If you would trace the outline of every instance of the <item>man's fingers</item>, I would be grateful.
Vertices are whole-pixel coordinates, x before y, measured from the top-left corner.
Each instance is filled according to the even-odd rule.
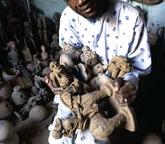
[[[118,102],[119,104],[130,103],[136,98],[136,90],[132,90],[134,91],[128,91],[130,92],[120,95],[122,94],[117,93],[115,94],[115,98]]]
[[[129,93],[127,92],[131,91],[135,90],[135,86],[131,83],[130,82],[126,82],[124,86],[120,88],[119,94],[120,92],[120,94]]]
[[[122,86],[124,81],[123,80],[122,78],[117,78],[114,82],[114,87],[115,91],[119,91],[120,87]]]

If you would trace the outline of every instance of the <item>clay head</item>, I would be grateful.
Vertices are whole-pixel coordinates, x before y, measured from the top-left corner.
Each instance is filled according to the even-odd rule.
[[[104,3],[108,0],[65,0],[67,3],[74,11],[87,18],[93,18],[97,17],[102,14],[107,10],[107,7],[108,5]]]
[[[44,53],[45,52],[45,48],[46,49],[44,45],[41,45],[41,49]]]

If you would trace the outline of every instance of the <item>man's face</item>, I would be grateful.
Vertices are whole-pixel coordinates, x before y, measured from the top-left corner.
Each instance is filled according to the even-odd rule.
[[[97,16],[99,12],[102,8],[101,6],[102,6],[104,0],[66,0],[66,1],[71,8],[78,13],[83,16],[87,18],[93,18]]]

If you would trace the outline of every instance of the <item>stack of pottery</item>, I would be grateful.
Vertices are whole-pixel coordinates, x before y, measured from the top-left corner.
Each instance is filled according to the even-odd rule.
[[[19,86],[15,86],[13,89],[13,91],[11,95],[11,102],[16,105],[18,106],[22,105],[27,102],[28,98],[28,97],[24,90]]]
[[[8,83],[1,81],[0,82],[0,97],[1,95],[2,99],[6,99],[10,97],[12,92],[12,88]]]
[[[2,100],[1,102],[0,100],[0,120],[9,118],[12,114],[13,112],[13,106],[10,104],[11,103],[6,100]]]
[[[0,144],[19,144],[19,138],[17,134],[14,130],[14,126],[13,125],[10,121],[4,120],[0,120]]]

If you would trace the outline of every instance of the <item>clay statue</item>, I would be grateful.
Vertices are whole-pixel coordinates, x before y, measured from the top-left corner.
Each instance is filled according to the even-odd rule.
[[[63,52],[60,57],[60,62],[59,62],[60,64],[68,67],[75,68],[75,66],[79,61],[80,53],[79,51],[68,44],[64,42],[63,45],[63,50],[62,48]]]
[[[58,35],[57,34],[53,34],[52,37],[52,41],[50,45],[51,50],[51,54],[52,52],[53,54],[59,50],[60,48],[58,42]]]
[[[96,52],[95,52],[91,50],[90,49],[89,47],[85,46],[82,48],[83,53],[81,55],[80,54],[81,60],[84,64],[92,66],[96,64],[97,64],[98,60]]]
[[[16,43],[14,41],[10,41],[7,45],[10,50],[7,57],[9,62],[15,67],[16,66],[20,63],[20,59],[18,51],[16,47]]]
[[[66,87],[67,86],[71,83],[72,79],[68,74],[65,68],[64,67],[64,66],[57,64],[53,62],[50,62],[50,69],[52,72],[50,74],[50,78],[54,87],[60,87],[58,86],[62,87]]]
[[[130,65],[127,58],[121,57],[122,56],[117,56],[113,58],[112,59],[109,64],[108,69],[109,73],[110,73],[112,78],[116,79],[118,77],[122,77],[127,73],[131,71]]]
[[[130,131],[135,131],[136,125],[136,121],[135,116],[133,110],[129,106],[121,107],[116,100],[115,97],[116,92],[114,88],[114,79],[124,76],[127,73],[131,71],[130,65],[127,59],[121,56],[117,56],[109,63],[108,67],[98,62],[98,57],[96,53],[91,50],[86,46],[82,48],[82,53],[76,50],[71,46],[64,42],[63,47],[63,53],[60,57],[60,65],[51,61],[50,68],[51,72],[49,76],[52,83],[53,87],[57,88],[58,87],[62,88],[62,91],[60,91],[60,99],[63,104],[70,109],[74,117],[61,120],[59,118],[55,120],[55,127],[52,132],[52,136],[56,139],[63,137],[61,136],[73,137],[77,129],[84,130],[88,126],[90,132],[98,139],[107,140],[113,133],[117,129],[122,127]],[[79,69],[79,75],[82,75],[84,80],[85,81],[90,83],[92,92],[82,90],[79,79],[75,82],[74,75],[73,73],[68,73],[68,70],[63,71],[66,67]],[[105,101],[116,112],[112,115],[109,115],[103,110],[100,107],[101,103],[103,106]],[[110,78],[103,73],[108,69],[113,79]],[[87,121],[89,121],[89,126],[87,125]],[[74,76],[69,76],[69,74],[72,75],[73,74]],[[109,108],[108,111],[112,111]],[[95,85],[97,87],[95,90]]]
[[[37,55],[34,54],[33,56],[33,60],[35,71],[35,73],[40,73],[42,69],[41,66],[41,62],[37,56]]]
[[[49,56],[47,52],[46,53],[46,49],[44,45],[41,45],[41,52],[42,50],[41,55],[42,60],[47,60]]]
[[[78,128],[83,130],[85,128],[87,119],[90,119],[89,128],[90,131],[96,138],[101,139],[108,139],[108,138],[114,131],[116,129],[123,126],[125,128],[131,131],[135,131],[135,119],[134,115],[129,107],[123,107],[119,106],[115,100],[113,94],[114,96],[113,84],[109,82],[107,82],[101,87],[99,91],[94,91],[80,96],[76,96],[72,97],[69,93],[65,92],[61,95],[61,99],[64,104],[70,108],[72,112],[78,115],[78,118],[68,118],[62,122],[62,124],[64,131],[64,136],[66,132],[69,137],[73,137],[74,133]],[[114,107],[117,108],[116,113],[113,117],[107,118],[102,115],[99,111],[98,105],[97,102],[102,99],[108,97],[109,97],[110,104],[111,103],[113,103]],[[59,133],[59,131],[56,132]]]

